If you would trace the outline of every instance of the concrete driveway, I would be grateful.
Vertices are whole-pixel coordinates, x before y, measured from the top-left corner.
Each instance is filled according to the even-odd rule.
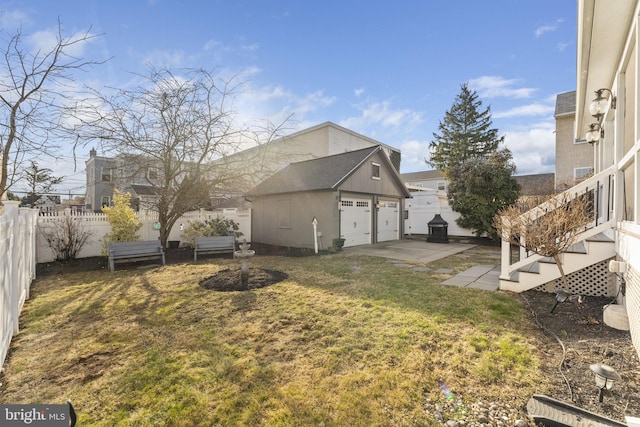
[[[418,240],[406,239],[377,243],[373,245],[364,245],[344,248],[344,252],[353,253],[419,263],[428,263],[472,248],[477,246],[473,244],[453,243],[431,243],[424,240]]]
[[[344,248],[344,252],[386,258],[400,267],[412,268],[417,271],[430,271],[430,267],[416,266],[409,263],[427,264],[436,260],[471,249],[478,245],[453,242],[447,243],[431,243],[424,240],[405,239],[379,243],[372,245],[366,245]],[[499,289],[500,266],[490,265],[477,265],[444,281],[442,285],[472,288],[493,291]],[[453,273],[448,269],[439,269],[436,273]]]

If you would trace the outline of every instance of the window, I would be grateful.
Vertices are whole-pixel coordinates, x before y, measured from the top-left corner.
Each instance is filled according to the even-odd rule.
[[[101,199],[101,207],[103,207],[107,206],[107,207],[111,205],[110,196],[103,196]]]
[[[102,167],[101,170],[101,181],[105,181],[110,182],[112,179],[112,169],[109,167]]]
[[[579,180],[583,180],[589,177],[593,172],[593,168],[589,167],[583,167],[579,168],[575,168],[574,171],[574,179]]]
[[[279,200],[277,204],[277,228],[291,228],[291,200]]]
[[[158,178],[158,172],[157,168],[153,167],[149,167],[148,169],[147,167],[147,179],[152,180],[157,180]]]
[[[437,182],[437,189],[438,191],[442,191],[446,190],[446,183],[444,181],[441,181]]]
[[[379,180],[380,178],[380,164],[373,162],[372,163],[372,179],[376,179]]]

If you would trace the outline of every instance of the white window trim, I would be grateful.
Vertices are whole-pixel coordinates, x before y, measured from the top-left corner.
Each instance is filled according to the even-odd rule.
[[[371,162],[372,167],[373,167],[377,167],[378,171],[378,176],[374,176],[373,173],[373,168],[372,169],[372,179],[376,180],[380,180],[381,179],[380,175],[381,169],[380,164],[376,162]]]
[[[573,175],[574,179],[586,179],[589,175],[593,173],[593,167],[578,167],[573,169]],[[588,169],[589,170],[587,173],[580,177],[577,176],[577,172],[580,170],[586,170]]]

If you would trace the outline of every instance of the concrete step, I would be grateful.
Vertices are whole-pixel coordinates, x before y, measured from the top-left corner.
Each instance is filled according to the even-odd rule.
[[[601,233],[587,239],[579,242],[571,246],[571,252],[566,252],[561,255],[561,261],[565,274],[569,274],[580,270],[607,259],[615,256],[615,245],[614,241],[603,233]],[[549,257],[544,257],[530,263],[520,268],[511,274],[508,280],[500,279],[500,289],[516,292],[522,292],[536,287],[562,277],[554,259]]]

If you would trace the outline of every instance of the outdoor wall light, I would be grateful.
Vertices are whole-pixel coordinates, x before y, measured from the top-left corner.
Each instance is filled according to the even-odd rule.
[[[599,402],[603,402],[603,391],[606,389],[611,389],[615,381],[620,381],[621,379],[620,375],[611,367],[605,364],[599,363],[590,365],[590,369],[594,372],[595,376],[595,381],[596,385],[599,389]]]
[[[589,125],[590,129],[586,134],[585,138],[588,143],[593,144],[599,142],[600,138],[604,137],[604,130],[600,124],[598,123],[593,123]]]
[[[599,121],[603,117],[605,113],[608,108],[615,109],[616,107],[616,98],[610,90],[605,88],[595,90],[596,98],[590,103],[589,110],[590,114],[594,117]],[[608,96],[604,98],[603,94],[608,91]]]
[[[556,301],[550,312],[551,313],[553,313],[558,304],[565,302],[569,296],[569,294],[563,290],[558,288],[555,292],[555,297]]]

